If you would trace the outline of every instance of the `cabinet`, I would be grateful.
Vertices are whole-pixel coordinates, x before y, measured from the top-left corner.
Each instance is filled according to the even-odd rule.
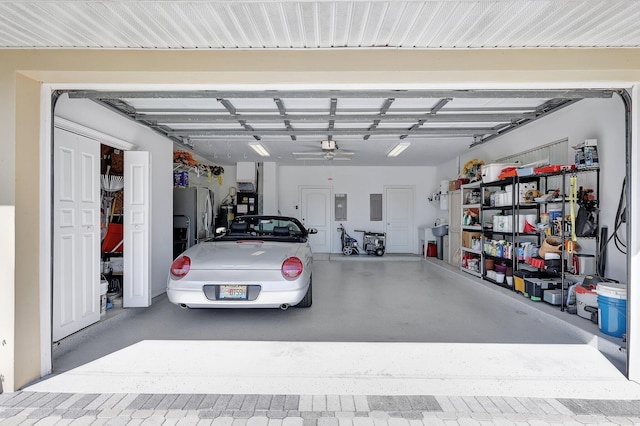
[[[237,195],[236,213],[235,211],[236,216],[251,215],[258,214],[258,196],[256,193],[238,192]]]
[[[461,220],[460,257],[460,266],[461,270],[470,274],[481,277],[483,273],[482,244],[482,228],[480,219],[481,209],[481,186],[480,182],[469,183],[462,185],[460,191],[460,216]]]
[[[525,257],[523,253],[528,246],[534,247],[540,244],[540,239],[537,228],[540,215],[540,205],[531,197],[526,198],[530,191],[538,191],[540,187],[539,177],[535,176],[517,177],[481,184],[481,217],[483,242],[482,252],[484,264],[483,278],[496,284],[511,288],[513,283],[511,277],[514,271],[520,269]]]

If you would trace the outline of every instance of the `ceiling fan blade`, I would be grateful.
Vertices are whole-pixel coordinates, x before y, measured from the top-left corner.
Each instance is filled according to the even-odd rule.
[[[321,161],[326,159],[323,157],[295,157],[296,160],[307,161]]]
[[[330,161],[335,159],[340,160],[350,160],[355,153],[354,152],[334,150],[321,150],[323,151],[311,152],[292,152],[292,154],[296,160],[300,160],[304,161],[309,160],[311,161],[316,160],[325,160]]]

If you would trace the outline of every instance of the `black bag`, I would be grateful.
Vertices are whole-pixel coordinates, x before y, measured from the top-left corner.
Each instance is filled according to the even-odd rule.
[[[581,237],[595,237],[597,233],[597,218],[595,209],[589,210],[584,206],[580,206],[575,222],[575,232],[576,236]]]

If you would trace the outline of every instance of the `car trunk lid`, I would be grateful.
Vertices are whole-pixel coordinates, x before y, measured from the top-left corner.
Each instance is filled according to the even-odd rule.
[[[195,247],[193,251],[188,254],[192,261],[191,269],[245,269],[249,270],[262,269],[280,269],[283,261],[287,258],[295,255],[298,250],[298,244],[282,242],[272,242],[257,240],[241,240],[237,241],[202,243]]]

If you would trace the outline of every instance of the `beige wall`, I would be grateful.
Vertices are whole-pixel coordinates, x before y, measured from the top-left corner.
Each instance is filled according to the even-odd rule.
[[[40,160],[39,156],[40,86],[37,82],[19,75],[16,80],[16,92],[20,94],[16,103],[16,146],[20,148],[16,150],[16,195],[15,199],[16,213],[16,229],[15,318],[15,357],[16,361],[15,380],[17,384],[22,384],[39,377],[40,355],[39,276],[38,259],[35,255],[39,249],[40,197],[38,188],[40,178],[38,165]],[[37,366],[37,371],[30,367]]]
[[[2,132],[0,163],[0,205],[16,206],[15,245],[16,271],[15,283],[0,281],[0,300],[12,300],[15,288],[15,310],[14,323],[0,329],[1,334],[7,329],[15,332],[0,336],[0,340],[9,339],[9,346],[15,346],[15,365],[0,365],[0,371],[16,389],[40,375],[39,318],[38,312],[39,278],[50,271],[39,271],[39,206],[40,192],[38,175],[39,147],[39,83],[68,83],[90,88],[97,84],[131,84],[126,88],[141,88],[143,84],[201,84],[214,86],[224,84],[254,84],[259,86],[294,84],[334,87],[341,85],[384,88],[434,87],[451,88],[516,87],[520,88],[593,87],[627,87],[640,80],[640,49],[585,49],[563,50],[530,49],[526,50],[420,50],[244,51],[218,51],[12,50],[0,51],[0,128]],[[4,391],[13,390],[6,385]]]

